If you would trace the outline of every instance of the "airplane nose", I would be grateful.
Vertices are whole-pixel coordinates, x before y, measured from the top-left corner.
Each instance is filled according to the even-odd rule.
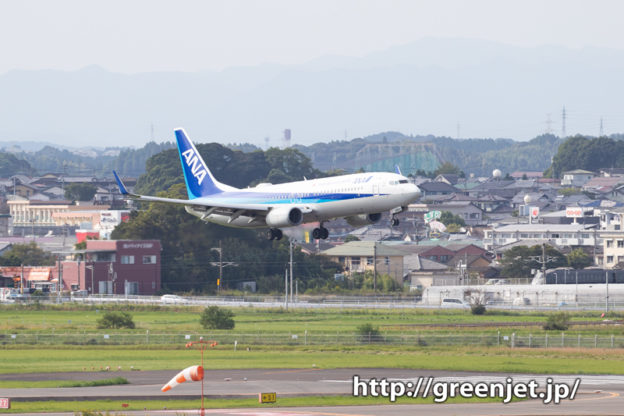
[[[415,201],[421,195],[421,191],[420,190],[417,186],[413,184],[409,184],[409,188],[407,192],[410,196],[411,201]]]

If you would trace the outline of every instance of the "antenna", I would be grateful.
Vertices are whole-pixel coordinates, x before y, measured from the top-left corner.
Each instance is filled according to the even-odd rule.
[[[284,144],[284,148],[290,148],[291,146],[291,129],[285,129],[284,132],[284,138],[283,136]]]
[[[268,150],[269,149],[269,145],[270,139],[267,135],[264,139],[265,145],[265,150]]]
[[[599,135],[600,137],[604,136],[603,122],[603,118],[601,116],[600,121],[600,131]]]
[[[562,137],[566,137],[566,111],[565,106],[563,106],[562,113]]]

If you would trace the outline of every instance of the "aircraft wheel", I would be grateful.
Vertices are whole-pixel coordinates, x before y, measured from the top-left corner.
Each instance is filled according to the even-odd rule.
[[[391,223],[392,226],[398,226],[399,224],[399,219],[396,218],[392,218]]]
[[[273,229],[275,237],[273,237],[277,240],[281,240],[283,236],[283,232],[279,229]]]
[[[267,240],[273,240],[275,239],[275,235],[273,229],[268,229],[266,233],[266,236]]]
[[[320,228],[314,228],[312,232],[312,235],[313,239],[321,239],[322,237],[322,233]]]
[[[329,233],[328,229],[327,229],[323,227],[323,228],[320,229],[321,239],[327,239],[329,235]]]

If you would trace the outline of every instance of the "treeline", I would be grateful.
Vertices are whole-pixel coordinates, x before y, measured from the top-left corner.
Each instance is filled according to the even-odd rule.
[[[28,162],[24,160],[19,159],[13,154],[4,152],[0,152],[0,177],[9,177],[17,174],[32,175],[34,172],[34,170]]]
[[[549,176],[560,178],[564,172],[576,169],[580,169],[597,172],[600,168],[605,168],[624,167],[624,141],[608,137],[589,138],[584,136],[577,135],[567,139],[559,146],[558,151],[554,157],[552,165],[545,173]]]
[[[322,172],[314,168],[310,160],[298,150],[292,148],[284,149],[271,148],[266,151],[259,150],[247,153],[233,150],[216,143],[198,144],[196,146],[215,178],[221,182],[239,188],[255,185],[261,182],[268,182],[274,184],[315,178],[325,176]],[[184,183],[179,156],[176,149],[170,149],[157,154],[147,160],[145,174],[139,177],[136,188],[139,193],[151,194],[169,189],[173,185],[177,183]]]

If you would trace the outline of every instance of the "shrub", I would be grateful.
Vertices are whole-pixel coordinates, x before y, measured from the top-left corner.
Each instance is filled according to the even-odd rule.
[[[364,323],[366,324],[359,325],[356,330],[356,333],[360,342],[378,342],[382,340],[382,337],[379,331],[379,327],[374,327],[369,323]]]
[[[474,315],[481,315],[485,314],[486,310],[486,309],[485,305],[481,304],[472,304],[471,307],[471,313]]]
[[[121,312],[112,311],[104,313],[104,316],[97,321],[97,327],[100,329],[114,329],[125,328],[134,329],[135,327],[132,316],[126,312]]]
[[[560,313],[555,313],[548,316],[547,321],[543,327],[544,330],[557,330],[564,331],[568,329],[569,325],[569,315],[564,312],[558,312]]]
[[[235,325],[233,318],[234,314],[231,310],[223,309],[216,306],[211,306],[203,310],[200,319],[200,324],[206,329],[233,329]]]

